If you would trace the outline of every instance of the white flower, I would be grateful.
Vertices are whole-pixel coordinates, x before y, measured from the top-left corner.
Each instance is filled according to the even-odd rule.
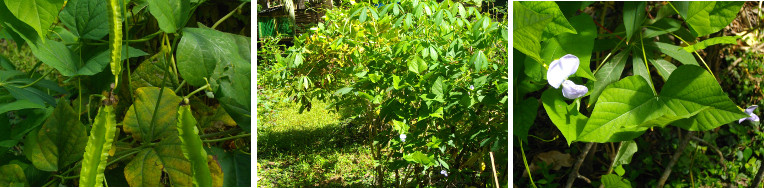
[[[588,92],[588,88],[582,85],[577,85],[573,82],[567,79],[568,77],[574,74],[577,70],[580,63],[579,59],[575,56],[571,54],[567,54],[561,58],[552,62],[549,67],[547,74],[548,83],[553,87],[557,89],[562,85],[563,96],[569,99],[575,99],[584,96]]]
[[[746,110],[745,108],[745,113],[749,115],[750,117],[740,119],[739,122],[740,123],[741,123],[746,120],[754,121],[758,122],[759,121],[759,117],[755,114],[753,112],[758,106],[756,105],[752,105],[754,106],[749,106]]]
[[[474,90],[474,85],[470,85],[469,89],[472,90]]]
[[[408,137],[404,134],[401,134],[400,137],[401,141],[404,142],[406,141],[404,140]]]
[[[440,173],[447,177],[448,175],[446,170],[442,170]]]

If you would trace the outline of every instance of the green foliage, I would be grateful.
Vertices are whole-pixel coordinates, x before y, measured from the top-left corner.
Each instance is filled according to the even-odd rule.
[[[124,118],[123,128],[126,133],[132,134],[133,138],[146,142],[151,142],[158,139],[163,139],[172,135],[177,134],[176,125],[178,113],[161,113],[159,112],[176,111],[182,99],[168,88],[163,88],[161,92],[159,88],[148,87],[143,88],[137,88],[135,101],[128,111]]]
[[[70,105],[64,100],[59,100],[58,104],[50,117],[45,122],[41,128],[33,130],[26,136],[24,148],[26,157],[33,163],[36,168],[46,171],[57,171],[61,169],[65,169],[66,166],[79,160],[84,152],[87,142],[87,136],[86,127],[76,119],[77,116]]]
[[[161,30],[167,33],[174,33],[183,27],[187,21],[190,11],[190,4],[189,0],[158,0],[154,1],[148,1],[148,7],[151,14],[156,18],[158,23]]]
[[[384,174],[396,171],[417,174],[411,177],[417,179],[430,178],[418,174],[432,173],[451,181],[456,181],[456,175],[446,177],[438,174],[442,169],[454,174],[483,171],[478,165],[488,160],[488,151],[499,157],[506,154],[508,95],[507,56],[508,52],[506,39],[502,34],[508,24],[494,21],[488,15],[480,13],[473,7],[465,8],[460,4],[449,1],[438,3],[430,1],[404,1],[399,4],[390,4],[375,8],[366,3],[357,3],[348,9],[334,9],[327,12],[325,22],[317,26],[314,31],[295,40],[295,45],[287,50],[287,56],[283,62],[276,62],[276,67],[285,67],[281,81],[290,97],[301,103],[301,111],[316,110],[311,101],[317,99],[333,102],[332,108],[347,117],[354,117],[354,122],[372,131],[368,139],[373,140],[370,146],[380,166],[375,170],[379,183],[386,186],[389,182],[383,180]],[[394,129],[397,121],[409,127],[405,141],[400,140],[402,132]],[[490,173],[474,173],[473,178],[489,181]],[[496,168],[498,172],[504,172],[503,159],[499,158]],[[470,157],[454,158],[459,153]]]
[[[4,3],[15,17],[32,27],[37,33],[40,38],[45,38],[48,29],[57,18],[58,12],[64,3],[64,0],[29,0],[31,1],[23,0],[5,0]]]
[[[10,164],[6,165],[0,166],[0,186],[7,187],[21,187],[28,186],[27,180],[25,176],[23,171],[19,165],[15,164]]]
[[[654,151],[637,151],[649,144],[651,150],[658,146],[659,150],[675,148],[656,143],[678,143],[670,129],[662,128],[669,125],[703,135],[709,130],[717,130],[738,125],[737,120],[748,117],[726,92],[729,84],[737,85],[717,73],[720,63],[703,55],[716,56],[716,48],[708,48],[713,45],[738,44],[738,36],[713,35],[729,25],[741,9],[742,2],[614,2],[576,3],[558,2],[555,10],[535,9],[525,3],[514,3],[514,78],[515,133],[521,142],[540,143],[544,149],[551,145],[565,145],[551,137],[562,134],[571,150],[565,150],[571,153],[579,152],[580,147],[572,147],[573,142],[622,142],[619,149],[605,145],[609,167],[597,169],[606,171],[600,180],[605,187],[631,187],[632,180],[657,179],[639,183],[654,186],[659,177],[645,173],[660,174],[661,169],[655,167],[655,162],[664,157]],[[571,92],[570,84],[561,88],[548,87],[546,75],[559,74],[547,71],[549,63],[568,54],[576,56],[580,63],[576,73],[568,79],[574,83],[584,83],[589,92],[575,100],[563,97],[563,92]],[[557,27],[544,19],[556,19],[558,9],[576,32],[546,32]],[[543,169],[542,176],[534,175],[532,181],[545,186],[560,186],[555,175]],[[693,178],[705,177],[709,174],[722,175],[733,181],[736,177],[726,177],[726,172],[716,171],[691,174],[674,168],[676,173]],[[744,151],[740,154],[751,169],[758,165],[744,156],[750,156]],[[527,111],[537,109],[539,96],[544,109],[538,113]],[[690,185],[685,178],[679,178],[674,185]],[[677,164],[685,169],[698,169],[691,164]],[[539,172],[538,161],[527,170]],[[613,9],[622,9],[616,17],[612,15]],[[681,161],[706,160],[689,158]],[[721,86],[717,77],[726,83]],[[739,76],[740,82],[749,83]],[[715,138],[704,138],[707,142]]]
[[[194,186],[194,179],[206,179],[200,184],[208,186],[222,186],[224,181],[249,181],[248,168],[232,171],[230,166],[220,165],[218,160],[205,154],[189,159],[184,156],[183,142],[188,144],[189,139],[180,140],[178,129],[178,106],[181,100],[192,104],[182,114],[185,123],[195,130],[183,132],[184,138],[196,138],[196,152],[204,153],[200,143],[236,152],[238,161],[249,161],[250,143],[245,141],[248,134],[233,136],[227,133],[242,132],[239,126],[249,131],[250,93],[250,39],[246,36],[250,11],[245,8],[246,2],[223,2],[201,1],[147,1],[45,0],[23,1],[8,0],[0,3],[0,36],[4,41],[2,47],[5,55],[12,58],[0,57],[0,133],[0,186]],[[225,48],[225,58],[213,59],[213,73],[203,76],[200,84],[192,81],[193,76],[182,75],[179,66],[184,63],[198,65],[209,59],[187,59],[200,54],[210,57],[222,54]],[[215,42],[215,50],[181,49],[180,41],[200,39]],[[236,4],[240,6],[225,13],[216,12]],[[190,19],[201,28],[185,27]],[[18,50],[6,50],[10,44],[17,44]],[[217,25],[212,30],[204,25]],[[190,123],[189,119],[200,123]]]
[[[59,15],[61,21],[66,27],[71,29],[71,31],[76,37],[97,40],[101,39],[109,33],[109,23],[106,3],[108,1],[92,0],[70,0]]]

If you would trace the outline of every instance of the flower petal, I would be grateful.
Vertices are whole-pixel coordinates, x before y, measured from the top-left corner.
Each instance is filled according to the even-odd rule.
[[[571,54],[567,54],[558,60],[552,61],[547,72],[547,79],[550,85],[557,89],[563,81],[567,79],[571,75],[575,74],[578,68],[580,62],[578,58]]]
[[[748,119],[752,121],[756,121],[756,122],[760,121],[759,117],[755,114],[751,114],[751,117],[747,118]]]
[[[745,108],[745,113],[750,115],[751,114],[752,114],[754,110],[759,106],[755,105],[751,105],[753,106],[749,106],[746,110]]]
[[[567,79],[567,76],[563,76],[562,73],[562,67],[560,61],[561,60],[555,60],[550,64],[549,69],[547,72],[547,79],[549,84],[557,90],[562,83],[562,82]]]
[[[580,62],[576,55],[568,54],[560,58],[560,59],[565,75],[568,75],[565,77],[569,77],[571,75],[575,74],[579,66]]]
[[[569,99],[575,99],[583,96],[588,92],[588,88],[582,85],[577,85],[573,82],[569,80],[565,80],[562,84],[562,88],[563,96]]]

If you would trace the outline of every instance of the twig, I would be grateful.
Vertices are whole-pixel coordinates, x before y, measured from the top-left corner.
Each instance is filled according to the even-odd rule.
[[[706,141],[695,136],[691,136],[691,139],[707,146],[713,150],[718,154],[720,159],[720,163],[721,163],[725,172],[727,171],[726,160],[719,148]]]
[[[493,152],[489,152],[491,159],[492,169],[494,177],[495,183],[495,187],[498,188],[499,188],[499,184],[495,168],[495,164],[494,159]]]
[[[670,174],[671,174],[672,168],[676,163],[676,162],[683,153],[684,150],[686,146],[693,134],[693,132],[689,131],[681,141],[680,145],[679,146],[669,162],[665,168],[661,177],[658,182],[658,186],[656,187],[662,188],[667,180]]]
[[[583,179],[585,181],[590,184],[591,184],[591,180],[584,176],[580,174],[578,174],[577,178]]]
[[[568,178],[565,188],[571,188],[575,180],[578,176],[578,171],[580,168],[589,151],[595,143],[587,143],[583,151],[579,157],[573,169]]]

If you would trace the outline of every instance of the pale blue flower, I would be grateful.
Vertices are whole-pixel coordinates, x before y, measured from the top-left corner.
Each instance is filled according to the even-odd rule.
[[[759,106],[755,105],[752,105],[754,106],[749,106],[746,110],[745,108],[745,113],[749,115],[750,117],[743,118],[739,120],[739,123],[741,123],[746,120],[758,122],[759,121],[759,117],[755,114],[752,112]]]
[[[440,173],[447,177],[448,175],[446,170],[441,170],[441,172]]]
[[[404,134],[401,134],[400,137],[401,141],[404,142],[406,141],[404,140],[408,137]]]
[[[563,96],[569,99],[575,99],[584,96],[588,92],[588,88],[582,85],[578,85],[568,79],[568,77],[574,74],[577,70],[580,63],[579,59],[575,56],[571,54],[568,54],[557,60],[555,60],[551,63],[547,72],[547,79],[549,84],[556,89],[558,89],[562,85]]]

